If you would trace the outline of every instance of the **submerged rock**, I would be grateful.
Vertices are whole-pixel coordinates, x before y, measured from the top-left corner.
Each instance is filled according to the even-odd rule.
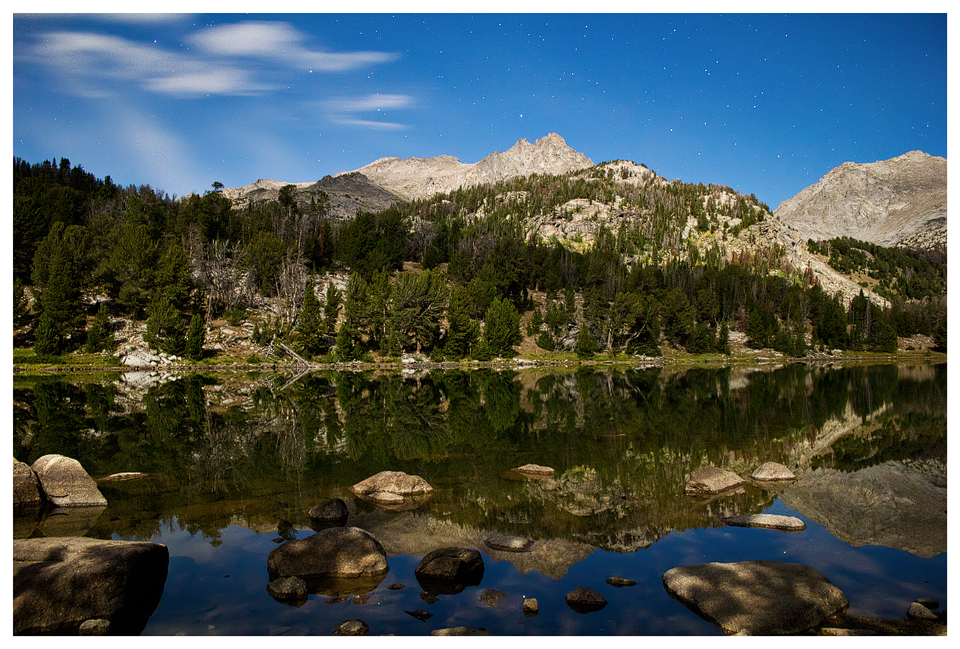
[[[479,628],[467,626],[460,626],[456,627],[448,628],[434,630],[430,632],[430,636],[487,636],[492,635],[483,628]]]
[[[109,622],[107,632],[113,635],[136,635],[142,631],[161,598],[167,575],[169,556],[167,547],[157,543],[106,540],[78,537],[72,538],[52,537],[13,540],[13,630],[16,635],[52,634],[57,635],[77,635],[83,623],[89,620],[105,620]],[[96,628],[103,631],[103,623],[97,623]]]
[[[801,531],[805,529],[806,525],[801,519],[794,517],[769,514],[753,514],[724,518],[723,521],[728,526],[763,528],[785,531]]]
[[[488,607],[495,607],[499,605],[500,600],[509,596],[508,594],[496,589],[487,589],[482,592],[478,598],[478,600],[484,603]]]
[[[637,582],[624,578],[619,575],[614,575],[606,580],[606,583],[614,587],[618,588],[635,586]]]
[[[312,520],[326,523],[344,521],[348,518],[348,510],[344,501],[339,498],[329,498],[320,502],[309,510],[308,515]]]
[[[602,595],[591,589],[581,586],[566,594],[565,600],[569,607],[575,611],[582,614],[598,611],[604,608],[608,603]]]
[[[305,601],[308,596],[308,588],[306,582],[301,578],[294,576],[282,577],[268,583],[266,589],[269,595],[275,599],[282,602],[293,601]]]
[[[494,535],[484,540],[484,544],[491,549],[507,552],[529,552],[534,541],[520,537],[505,535]]]
[[[849,604],[843,593],[815,569],[804,565],[770,561],[744,561],[735,563],[712,563],[674,568],[664,573],[662,580],[668,593],[705,619],[713,622],[726,634],[774,635],[800,633],[820,626],[831,616],[846,609]]]
[[[716,467],[709,466],[697,468],[693,470],[685,486],[685,492],[690,495],[708,495],[723,492],[741,485],[746,482],[739,476],[732,472]]]
[[[333,633],[337,635],[357,636],[367,634],[370,630],[368,625],[361,620],[349,620],[338,624]]]

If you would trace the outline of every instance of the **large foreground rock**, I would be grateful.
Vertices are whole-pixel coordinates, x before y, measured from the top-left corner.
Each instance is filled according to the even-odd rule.
[[[831,616],[848,608],[848,600],[840,590],[816,570],[805,565],[768,561],[746,561],[734,563],[713,563],[675,568],[668,571],[662,577],[664,585],[669,594],[706,619],[714,623],[727,634],[774,635],[801,633],[821,625]]]
[[[397,471],[383,471],[352,486],[351,490],[355,493],[362,495],[367,495],[381,493],[395,494],[401,496],[425,496],[433,491],[433,487],[421,477]]]
[[[690,495],[711,495],[732,489],[746,482],[741,477],[734,473],[717,467],[708,466],[698,468],[693,470],[685,486],[685,492]]]
[[[286,576],[349,578],[383,577],[388,571],[385,551],[378,541],[366,531],[355,527],[337,527],[323,530],[305,538],[287,542],[274,549],[269,555],[267,565],[271,580]]]
[[[142,631],[161,598],[168,570],[169,554],[167,547],[153,543],[58,537],[13,540],[13,633],[20,635],[46,634],[73,635],[79,634],[81,625],[88,620],[108,620],[106,632],[112,635],[136,635]]]
[[[18,461],[14,458],[13,461],[13,504],[15,509],[20,508],[33,508],[41,506],[43,502],[39,482],[36,475],[33,471],[30,466],[25,463]]]
[[[108,503],[99,490],[95,481],[90,477],[77,460],[56,454],[50,454],[38,458],[31,467],[36,474],[47,500],[59,507],[92,506],[104,506]]]

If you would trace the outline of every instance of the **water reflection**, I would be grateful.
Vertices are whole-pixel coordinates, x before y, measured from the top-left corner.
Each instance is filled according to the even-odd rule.
[[[484,550],[524,574],[535,572],[558,580],[597,550],[625,554],[650,547],[671,533],[722,526],[718,518],[765,511],[779,499],[851,545],[886,545],[927,558],[946,551],[946,365],[815,367],[793,365],[768,372],[742,368],[543,371],[430,371],[411,374],[359,372],[309,374],[291,382],[290,377],[261,374],[167,376],[119,375],[98,378],[16,377],[14,383],[14,457],[28,463],[49,452],[74,457],[96,478],[130,470],[149,474],[149,479],[100,483],[110,505],[100,515],[70,522],[71,534],[151,540],[175,526],[219,546],[225,529],[238,526],[290,540],[312,529],[307,511],[323,498],[342,497],[348,505],[350,525],[371,531],[391,556],[418,556],[442,546],[482,547],[483,539],[497,533],[535,539],[532,551],[522,554]],[[713,501],[700,501],[684,496],[683,482],[695,467],[712,464],[745,475],[767,460],[786,464],[800,479],[782,492],[751,484]],[[355,497],[347,487],[385,469],[423,476],[437,491],[417,508],[398,512]],[[34,518],[17,520],[14,536],[51,535],[60,524],[44,511]],[[529,463],[553,467],[555,477],[520,481],[511,469]]]

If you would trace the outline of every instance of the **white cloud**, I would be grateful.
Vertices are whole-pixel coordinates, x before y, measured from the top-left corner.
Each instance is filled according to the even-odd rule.
[[[409,127],[404,124],[389,122],[380,122],[372,120],[364,120],[341,117],[333,117],[331,120],[338,124],[348,126],[355,126],[374,129],[375,130],[402,130]]]
[[[413,98],[407,95],[389,94],[381,94],[377,93],[363,97],[349,98],[336,98],[328,100],[323,103],[333,112],[353,112],[374,111],[384,109],[398,109],[410,107],[413,103]]]
[[[189,40],[208,53],[220,56],[236,56],[274,59],[304,69],[333,72],[355,69],[371,64],[388,62],[397,59],[397,54],[369,51],[349,52],[329,52],[309,49],[303,45],[304,35],[287,23],[268,21],[246,21],[241,23],[211,27],[191,36]]]
[[[327,110],[328,118],[335,123],[342,125],[376,129],[377,130],[400,130],[408,127],[406,125],[394,122],[386,122],[353,117],[351,113],[378,113],[382,111],[410,108],[414,103],[414,99],[408,95],[392,94],[372,94],[361,97],[341,97],[324,101],[323,105]]]
[[[133,41],[116,35],[75,31],[46,32],[38,35],[37,44],[30,53],[18,57],[18,61],[41,65],[60,75],[66,90],[78,96],[103,97],[122,91],[116,82],[130,82],[149,92],[170,95],[252,95],[276,89],[284,70],[344,71],[394,60],[396,55],[384,52],[328,52],[309,49],[303,45],[304,35],[284,22],[257,22],[250,21],[205,29],[186,37],[198,47],[199,53],[174,52],[154,43]],[[280,64],[283,68],[254,68],[249,65],[250,60]],[[258,77],[269,73],[270,79]]]

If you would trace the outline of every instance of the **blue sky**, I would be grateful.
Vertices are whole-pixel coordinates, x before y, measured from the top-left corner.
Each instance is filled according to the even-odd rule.
[[[845,161],[874,162],[918,149],[933,155],[947,156],[947,14],[562,14],[561,13],[399,14],[13,15],[13,154],[31,162],[63,157],[121,185],[147,183],[172,195],[207,191],[215,180],[230,188],[264,178],[297,183],[356,168],[383,156],[420,157],[448,154],[472,163],[525,137],[531,142],[554,131],[595,162],[622,158],[642,163],[669,179],[730,185],[775,207]]]

